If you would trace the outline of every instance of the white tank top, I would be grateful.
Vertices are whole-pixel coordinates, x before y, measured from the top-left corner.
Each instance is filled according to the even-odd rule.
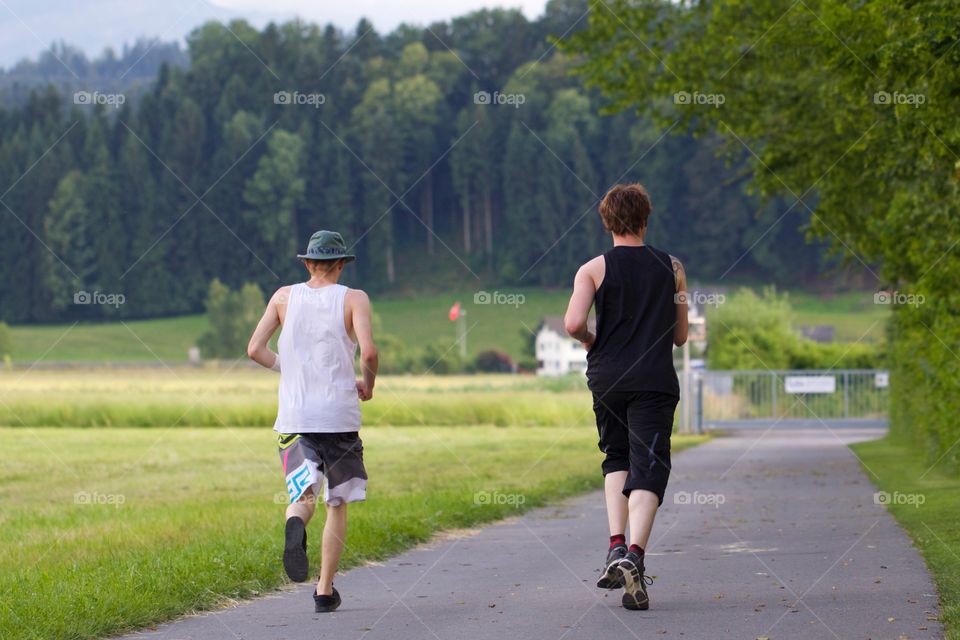
[[[347,287],[338,284],[315,288],[302,283],[292,286],[278,343],[281,366],[278,413],[274,430],[283,433],[316,433],[359,431],[361,419],[354,366],[357,345],[347,333],[344,322],[344,301]]]

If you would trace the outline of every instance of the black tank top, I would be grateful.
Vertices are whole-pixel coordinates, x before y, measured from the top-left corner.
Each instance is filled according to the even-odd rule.
[[[587,375],[589,388],[595,392],[618,391],[647,391],[660,392],[679,397],[679,385],[673,362],[674,326],[676,322],[675,281],[670,255],[649,246],[617,246],[604,253],[606,274],[595,296],[596,322],[596,340],[587,355]]]

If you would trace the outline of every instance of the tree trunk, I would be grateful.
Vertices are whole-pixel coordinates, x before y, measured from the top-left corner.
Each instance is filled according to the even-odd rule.
[[[465,252],[469,254],[472,250],[471,241],[471,223],[472,225],[470,204],[469,189],[467,189],[467,196],[463,198],[463,239]]]
[[[395,281],[395,271],[394,258],[393,243],[391,238],[391,241],[387,243],[386,250],[386,261],[387,277],[388,283],[393,284]]]
[[[432,197],[432,176],[427,176],[425,186],[421,193],[421,207],[424,217],[427,230],[426,245],[427,243],[427,253],[431,256],[435,254],[435,244],[434,215]]]
[[[486,251],[491,257],[493,253],[493,237],[492,233],[493,229],[492,214],[492,200],[490,190],[488,187],[484,193],[484,217],[485,231]]]

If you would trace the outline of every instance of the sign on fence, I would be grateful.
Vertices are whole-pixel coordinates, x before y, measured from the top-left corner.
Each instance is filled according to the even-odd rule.
[[[784,381],[785,393],[798,394],[832,394],[836,392],[836,376],[822,376],[785,376]]]

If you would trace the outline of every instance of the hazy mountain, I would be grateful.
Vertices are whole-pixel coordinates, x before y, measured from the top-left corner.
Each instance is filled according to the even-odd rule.
[[[194,28],[209,20],[227,21],[241,17],[259,29],[270,21],[283,22],[298,16],[309,22],[333,24],[344,29],[352,28],[363,17],[370,19],[378,31],[389,32],[402,22],[424,25],[458,16],[483,7],[500,6],[521,8],[528,18],[535,18],[543,12],[546,0],[421,0],[403,3],[386,0],[224,0],[4,0],[0,5],[0,67],[7,68],[25,58],[32,58],[55,42],[67,42],[91,57],[98,55],[108,46],[117,49],[140,38],[179,41]]]

